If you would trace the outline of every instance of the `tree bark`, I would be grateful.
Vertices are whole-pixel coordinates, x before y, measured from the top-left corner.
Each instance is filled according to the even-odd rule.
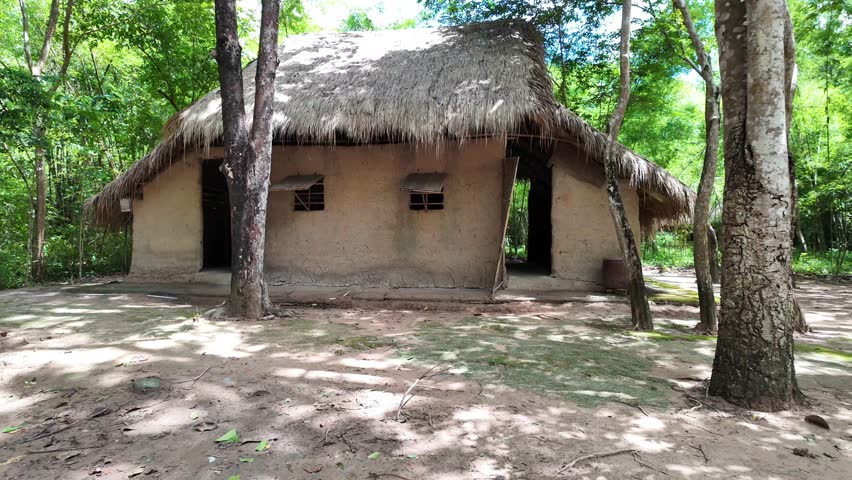
[[[710,258],[710,269],[712,282],[715,284],[721,282],[721,268],[719,264],[718,253],[718,237],[716,232],[712,225],[708,224],[708,239]]]
[[[688,33],[698,61],[696,70],[705,81],[705,151],[703,168],[695,203],[693,219],[694,259],[700,310],[700,322],[696,329],[706,333],[715,333],[717,329],[716,309],[711,262],[709,217],[710,211],[710,202],[715,182],[720,130],[720,111],[719,89],[716,83],[710,58],[695,28],[685,0],[674,0],[674,5],[681,13],[684,25]],[[715,248],[712,255],[715,257]]]
[[[726,173],[722,239],[725,253],[723,257],[721,321],[709,392],[745,408],[774,411],[790,408],[801,400],[794,369],[791,312],[793,308],[790,270],[791,254],[791,193],[786,136],[785,65],[783,46],[786,5],[783,0],[747,0],[741,3],[716,0],[716,32],[720,53],[724,123]]]
[[[36,199],[31,237],[31,277],[34,282],[42,282],[45,277],[45,269],[44,252],[47,206],[47,178],[45,168],[45,132],[41,110],[36,112],[35,124],[33,128],[33,138],[36,143],[34,151]]]
[[[228,185],[231,205],[232,253],[231,291],[227,311],[232,316],[254,319],[264,316],[271,309],[263,276],[268,189],[271,164],[271,145],[272,137],[271,122],[275,72],[278,64],[277,48],[279,0],[262,0],[259,54],[256,75],[255,106],[251,132],[248,128],[244,103],[241,58],[241,47],[239,43],[235,0],[216,0],[215,5],[217,48],[217,58],[222,101],[223,137],[225,148],[225,158],[223,169]]]
[[[633,326],[638,330],[653,330],[653,322],[646,294],[641,261],[635,239],[626,214],[618,181],[615,145],[617,141],[626,111],[630,93],[630,46],[631,0],[624,0],[622,6],[622,16],[620,38],[620,90],[618,99],[608,125],[608,133],[604,164],[607,183],[607,193],[609,209],[614,223],[616,236],[619,242],[626,271]]]

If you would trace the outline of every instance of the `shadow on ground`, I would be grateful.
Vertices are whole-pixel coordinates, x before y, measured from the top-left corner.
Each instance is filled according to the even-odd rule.
[[[346,308],[294,308],[292,318],[263,322],[215,322],[202,318],[213,299],[181,301],[164,293],[123,293],[51,288],[0,292],[0,425],[12,432],[0,434],[0,478],[81,479],[87,478],[262,479],[495,479],[586,478],[845,478],[852,467],[852,361],[849,357],[852,297],[813,283],[803,287],[802,301],[817,332],[800,343],[813,348],[798,351],[797,371],[813,405],[802,411],[766,415],[736,410],[704,397],[699,385],[709,376],[714,346],[712,340],[686,334],[698,315],[695,307],[657,306],[654,312],[661,327],[656,337],[627,332],[629,310],[623,303],[467,305],[449,311],[415,305],[391,308],[381,302]],[[575,457],[619,449],[635,449],[637,456],[627,453],[581,463],[557,476],[555,472]],[[161,388],[145,393],[132,390],[131,380],[146,377],[161,378]],[[802,420],[810,412],[823,416],[833,428],[827,432]],[[241,442],[225,445],[214,441],[233,428]],[[400,411],[400,403],[411,387],[411,398]],[[270,448],[256,450],[264,439]]]

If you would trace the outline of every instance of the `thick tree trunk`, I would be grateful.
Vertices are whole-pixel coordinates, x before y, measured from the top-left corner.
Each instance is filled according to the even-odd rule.
[[[607,143],[604,162],[607,185],[608,204],[621,250],[627,276],[628,291],[634,328],[641,330],[653,330],[653,323],[645,289],[641,260],[635,239],[625,211],[618,180],[615,143],[616,144],[628,104],[630,91],[630,66],[629,62],[630,46],[631,0],[623,0],[620,42],[620,90],[618,100],[609,122]]]
[[[773,411],[786,409],[798,402],[800,397],[794,370],[791,313],[793,308],[790,276],[791,248],[791,195],[786,136],[784,51],[778,47],[784,43],[785,4],[783,0],[747,0],[741,3],[716,0],[716,31],[720,52],[724,117],[726,179],[723,215],[723,257],[721,322],[709,392],[746,408]]]
[[[217,51],[222,101],[223,135],[225,154],[223,169],[228,185],[231,205],[232,253],[231,293],[227,308],[229,315],[257,320],[269,312],[270,305],[263,277],[268,190],[271,164],[271,121],[275,71],[277,67],[277,44],[279,0],[262,0],[260,47],[256,77],[255,106],[251,133],[248,129],[243,94],[241,51],[237,30],[236,0],[215,0]]]
[[[694,48],[698,62],[696,70],[705,81],[705,151],[703,168],[695,203],[693,219],[694,260],[698,291],[700,312],[700,322],[697,329],[706,333],[715,333],[717,329],[716,308],[711,264],[715,263],[715,259],[711,260],[709,215],[710,211],[710,202],[715,182],[720,130],[720,111],[719,90],[716,84],[710,59],[703,44],[695,28],[685,0],[675,0],[674,4],[680,12]],[[711,254],[715,256],[715,247]]]

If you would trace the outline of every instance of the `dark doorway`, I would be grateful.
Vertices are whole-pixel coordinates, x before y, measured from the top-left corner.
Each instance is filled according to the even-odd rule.
[[[203,223],[203,269],[229,268],[231,264],[230,204],[226,179],[219,169],[223,160],[204,160],[202,164],[202,201]]]
[[[509,143],[507,155],[519,157],[516,180],[507,233],[506,261],[509,274],[521,272],[548,276],[551,272],[552,223],[551,219],[552,201],[552,170],[549,164],[550,151],[547,145],[542,145],[536,140],[518,139]]]

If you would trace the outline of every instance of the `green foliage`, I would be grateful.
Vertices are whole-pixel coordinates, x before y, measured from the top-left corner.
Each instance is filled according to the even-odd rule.
[[[82,203],[146,153],[158,142],[162,126],[168,117],[217,86],[217,63],[210,55],[216,43],[212,0],[138,0],[131,2],[92,0],[75,3],[70,28],[73,53],[66,76],[59,80],[57,58],[51,57],[41,81],[33,79],[24,60],[20,7],[14,0],[0,0],[0,107],[0,244],[0,289],[20,286],[28,283],[30,229],[35,193],[33,152],[36,140],[31,133],[37,111],[46,119],[46,133],[42,144],[46,152],[47,173],[46,280],[65,281],[79,276],[104,275],[126,270],[129,260],[123,232],[96,231],[84,225],[82,233],[83,256],[80,264]],[[300,0],[285,0],[281,6],[282,28],[295,33],[306,30],[308,21]],[[27,3],[34,51],[39,49],[50,1],[32,0]],[[253,12],[243,12],[240,22],[241,33],[247,38],[257,37]],[[61,51],[62,27],[61,22],[53,42],[53,50]],[[257,49],[244,41],[247,62]]]
[[[642,245],[642,258],[645,265],[667,268],[692,268],[694,265],[692,242],[688,240],[688,233],[684,231],[662,231],[657,233],[653,240],[645,240]]]
[[[361,31],[372,31],[377,29],[375,24],[370,18],[366,9],[355,9],[350,12],[349,16],[344,19],[340,28],[340,30],[344,32]]]
[[[526,250],[529,232],[528,205],[528,198],[530,187],[530,181],[527,179],[519,179],[515,183],[513,196],[509,214],[509,221],[507,227],[505,248],[507,257],[526,259],[528,254]]]
[[[795,273],[810,275],[829,276],[852,276],[852,255],[848,255],[848,250],[844,249],[830,249],[824,252],[801,252],[794,256],[793,269]]]
[[[799,194],[799,223],[803,236],[811,249],[826,251],[833,249],[840,251],[848,250],[852,241],[852,233],[849,226],[852,221],[852,154],[852,76],[848,75],[852,67],[852,3],[840,0],[795,0],[791,4],[797,40],[797,61],[799,68],[799,84],[795,100],[790,149],[797,163],[797,183]]]

